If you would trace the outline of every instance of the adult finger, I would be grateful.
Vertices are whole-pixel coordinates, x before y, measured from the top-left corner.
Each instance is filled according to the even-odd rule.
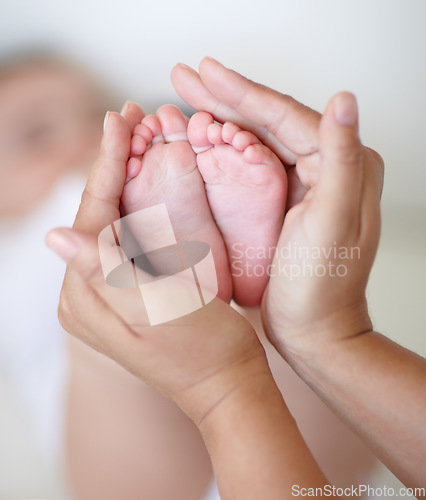
[[[74,316],[79,318],[79,322],[89,326],[95,316],[87,301],[92,301],[96,309],[100,307],[99,303],[114,313],[117,322],[122,325],[133,325],[138,329],[150,326],[137,284],[131,262],[128,263],[128,267],[122,266],[122,274],[121,283],[124,287],[117,288],[106,283],[104,272],[100,259],[100,250],[97,236],[66,228],[59,228],[49,232],[46,238],[46,244],[68,263],[67,270],[67,278],[64,283],[60,308],[61,314],[69,324]],[[116,254],[120,250],[114,245],[108,248],[107,241],[102,241],[102,254],[104,263],[110,264],[114,261],[120,265],[122,259]],[[104,316],[97,316],[98,327],[101,331],[105,322]]]
[[[242,119],[241,115],[221,102],[218,98],[208,91],[202,82],[198,73],[187,65],[180,63],[171,70],[171,80],[175,89],[182,99],[195,109],[209,112],[219,121],[230,121],[235,122]]]
[[[199,74],[191,68],[182,64],[178,64],[173,69],[171,75],[172,83],[176,91],[182,99],[196,110],[206,111],[213,115],[216,121],[223,123],[228,121],[234,123],[243,129],[250,131],[256,135],[265,144],[285,163],[290,165],[295,163],[297,159],[296,155],[281,143],[281,141],[265,128],[243,116],[234,109],[221,101],[207,90],[200,78]]]
[[[376,229],[380,227],[380,199],[382,194],[384,173],[384,164],[383,160],[379,154],[369,148],[365,148],[364,153],[364,173],[362,191],[361,224],[366,229],[365,234],[365,238],[376,244],[375,249],[377,246],[380,231]],[[367,228],[372,228],[372,231],[367,231]]]
[[[119,202],[126,176],[126,165],[130,151],[130,131],[125,119],[118,113],[109,112],[106,117],[104,127],[104,133],[101,144],[99,155],[91,170],[76,218],[74,228],[97,235],[107,225],[120,217]]]
[[[246,118],[265,128],[275,136],[287,147],[296,154],[309,154],[317,150],[317,130],[320,118],[320,114],[303,105],[291,97],[280,93],[267,87],[249,80],[236,72],[227,68],[212,58],[204,58],[200,64],[199,71],[201,80],[205,86],[213,95]]]
[[[343,91],[330,100],[319,127],[319,135],[320,171],[315,196],[317,203],[328,212],[329,221],[339,221],[339,227],[348,224],[353,226],[355,219],[359,219],[363,176],[363,156],[364,152],[358,134],[358,115],[356,99],[352,94]]]
[[[364,153],[367,165],[370,165],[371,185],[372,196],[377,200],[375,201],[380,201],[382,194],[383,190],[384,178],[384,171],[385,171],[383,158],[375,151],[371,148],[365,147],[364,149]]]
[[[209,111],[221,121],[227,120],[234,121],[257,134],[263,142],[272,148],[286,163],[293,164],[299,154],[309,154],[317,149],[317,131],[320,115],[316,112],[304,106],[289,96],[282,94],[264,86],[248,80],[236,72],[226,68],[218,62],[210,58],[204,58],[200,64],[198,80],[194,71],[179,65],[173,70],[172,81],[178,93],[193,107],[206,109],[205,105],[209,106]],[[241,118],[237,121],[234,113]]]

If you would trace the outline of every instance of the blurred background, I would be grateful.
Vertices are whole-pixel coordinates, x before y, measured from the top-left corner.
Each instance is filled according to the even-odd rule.
[[[248,77],[292,96],[318,111],[323,111],[329,98],[341,89],[355,92],[359,102],[361,135],[364,143],[378,151],[385,160],[386,174],[383,198],[383,235],[368,291],[372,316],[377,330],[422,355],[426,356],[426,169],[424,149],[426,130],[426,67],[423,61],[426,48],[426,3],[422,0],[322,0],[265,0],[261,2],[242,0],[217,0],[213,2],[160,0],[156,1],[64,0],[60,2],[52,0],[2,0],[0,4],[0,61],[30,50],[49,50],[87,69],[105,90],[105,98],[94,106],[100,117],[106,107],[114,107],[118,110],[126,99],[138,101],[148,113],[167,101],[179,105],[189,112],[174,92],[169,78],[170,70],[178,61],[196,67],[201,58],[208,54]],[[41,458],[30,422],[32,417],[18,400],[10,380],[13,370],[5,360],[0,370],[0,499],[35,498],[37,494],[61,500],[63,485],[59,476],[52,477],[51,470]],[[378,482],[394,488],[399,482],[383,467],[377,471]],[[78,200],[74,200],[64,219],[70,223]],[[4,340],[8,333],[0,322],[0,335]],[[5,171],[0,170],[0,184],[5,182]],[[24,310],[24,301],[16,297],[20,310]],[[24,92],[32,92],[30,85]]]

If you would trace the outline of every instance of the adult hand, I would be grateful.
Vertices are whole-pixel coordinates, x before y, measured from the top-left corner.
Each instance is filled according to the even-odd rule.
[[[357,301],[365,306],[364,289],[377,244],[379,228],[379,202],[383,179],[383,164],[379,155],[361,145],[356,132],[357,118],[352,127],[346,127],[347,143],[338,144],[345,134],[335,136],[339,128],[332,129],[332,118],[321,119],[321,115],[291,98],[247,79],[210,58],[204,58],[200,65],[199,73],[184,65],[177,65],[172,72],[172,81],[177,91],[186,102],[197,109],[209,111],[218,121],[234,121],[242,127],[252,131],[277,154],[286,166],[289,180],[287,214],[279,245],[281,250],[290,245],[301,247],[324,247],[332,250],[342,238],[337,238],[342,219],[351,207],[354,211],[344,225],[351,225],[352,231],[357,231],[359,210],[355,210],[354,205],[364,203],[361,188],[369,193],[370,202],[368,210],[369,224],[362,227],[367,230],[368,255],[364,255],[363,264],[366,271],[359,273]],[[293,336],[291,325],[309,324],[311,330],[317,314],[318,319],[335,306],[334,298],[323,291],[334,290],[338,298],[342,296],[337,287],[330,287],[325,279],[320,281],[321,285],[313,291],[311,284],[319,280],[303,281],[303,287],[297,279],[289,280],[281,275],[281,279],[271,278],[267,299],[264,303],[264,319],[267,325],[274,325],[269,331],[270,337],[284,355],[283,336]],[[333,168],[326,168],[323,164],[324,154],[333,164]],[[283,258],[276,260],[272,272],[276,274],[278,265],[283,263]],[[298,263],[287,256],[284,263],[288,266]],[[327,294],[330,308],[321,309]],[[367,186],[361,186],[363,179],[368,179]],[[351,99],[343,94],[339,100]],[[353,168],[344,168],[345,162]]]
[[[48,233],[47,242],[68,264],[60,301],[59,316],[64,328],[81,340],[115,360],[129,371],[175,401],[199,427],[210,454],[222,499],[257,498],[266,495],[271,499],[290,498],[292,485],[296,483],[302,487],[324,487],[326,481],[305,444],[274,382],[267,363],[265,353],[251,325],[225,302],[216,299],[192,314],[156,327],[148,326],[142,305],[139,289],[115,289],[105,284],[98,251],[98,234],[106,226],[120,217],[119,203],[126,176],[126,163],[129,155],[131,122],[127,123],[120,115],[111,113],[107,121],[100,155],[91,172],[73,229],[58,229]],[[135,116],[138,111],[131,105]],[[234,431],[238,421],[238,432]]]
[[[425,468],[424,463],[424,386],[426,378],[425,360],[372,331],[365,298],[365,287],[377,247],[380,223],[379,203],[383,182],[383,162],[377,153],[362,146],[359,140],[356,103],[353,95],[342,93],[331,100],[323,117],[290,98],[250,81],[210,59],[203,59],[198,74],[189,68],[179,65],[173,69],[172,78],[175,88],[184,100],[197,109],[209,111],[221,122],[230,120],[254,132],[280,156],[289,174],[289,208],[278,246],[272,273],[283,263],[301,271],[304,257],[308,266],[331,264],[347,266],[347,273],[330,281],[329,277],[299,273],[295,276],[272,275],[263,303],[263,318],[270,339],[304,379],[376,452],[381,459],[408,487],[424,487]],[[350,252],[355,248],[352,258],[339,254],[339,247]],[[302,253],[294,255],[294,250],[302,249]],[[332,251],[337,246],[337,257]],[[418,497],[425,496],[419,489]]]
[[[115,360],[125,368],[173,399],[197,424],[228,391],[238,384],[240,369],[243,364],[246,372],[267,370],[264,352],[250,324],[227,304],[217,299],[192,314],[153,328],[148,323],[139,289],[114,288],[106,284],[101,267],[98,246],[98,235],[103,228],[120,218],[119,203],[126,176],[126,165],[129,155],[131,130],[143,117],[142,111],[135,105],[130,103],[124,113],[125,118],[116,113],[110,113],[107,118],[99,157],[91,171],[73,229],[58,229],[49,233],[46,243],[68,263],[59,306],[59,318],[65,329],[84,342]]]

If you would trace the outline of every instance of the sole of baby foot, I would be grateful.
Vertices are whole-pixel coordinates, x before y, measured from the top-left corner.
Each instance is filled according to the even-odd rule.
[[[197,165],[204,180],[208,199],[213,216],[223,236],[227,249],[233,284],[233,298],[238,304],[248,307],[256,307],[260,305],[261,299],[269,278],[270,266],[282,227],[287,195],[287,177],[284,167],[276,155],[260,142],[252,133],[242,130],[234,123],[216,124],[209,113],[201,112],[193,116],[188,125],[188,138],[197,156]]]
[[[218,282],[218,296],[228,302],[232,295],[232,286],[225,244],[210,211],[203,180],[197,168],[196,157],[187,138],[187,119],[176,106],[166,105],[159,108],[155,115],[147,115],[136,128],[132,139],[131,156],[128,163],[127,181],[121,199],[121,211],[125,215],[162,203],[166,205],[171,224],[177,241],[200,241],[208,244],[212,250]]]

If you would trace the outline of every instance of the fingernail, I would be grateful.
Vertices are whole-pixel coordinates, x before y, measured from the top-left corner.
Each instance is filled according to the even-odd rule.
[[[177,66],[181,67],[181,68],[186,70],[188,69],[192,69],[189,66],[183,63],[178,63]]]
[[[354,95],[349,93],[341,94],[336,98],[334,104],[334,115],[337,122],[344,126],[353,126],[356,124],[358,115],[357,107],[357,103],[356,99]]]
[[[132,101],[127,100],[124,104],[120,112],[120,113],[123,117],[126,112],[128,107],[131,102]]]
[[[46,243],[48,247],[52,250],[61,258],[67,263],[76,257],[79,251],[79,247],[75,241],[75,240],[71,238],[69,234],[68,235],[69,230],[65,229],[56,229],[48,233],[46,237]]]
[[[106,129],[109,116],[110,115],[110,111],[107,111],[107,112],[104,119],[103,128],[104,134],[106,130]]]
[[[212,57],[210,56],[205,56],[204,59],[207,60],[214,62],[216,62],[217,64],[218,61]]]

